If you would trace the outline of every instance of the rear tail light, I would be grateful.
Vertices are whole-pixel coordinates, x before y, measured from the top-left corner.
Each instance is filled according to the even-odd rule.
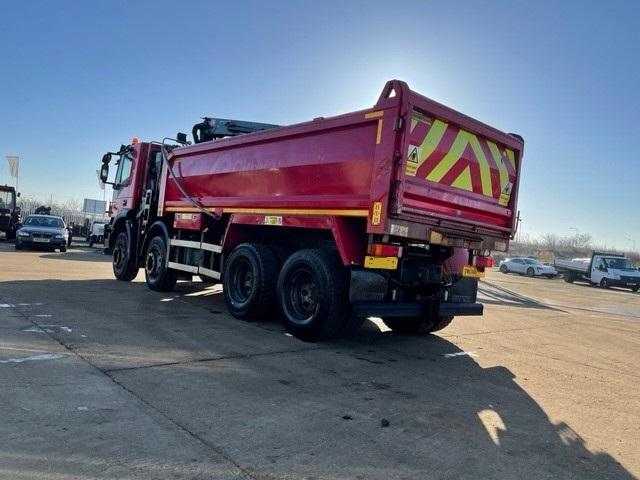
[[[493,267],[494,263],[493,258],[488,256],[477,256],[474,260],[474,264],[476,267],[483,268],[489,268]]]
[[[369,254],[373,256],[382,257],[396,257],[400,258],[402,255],[402,247],[397,245],[374,243],[369,246]]]

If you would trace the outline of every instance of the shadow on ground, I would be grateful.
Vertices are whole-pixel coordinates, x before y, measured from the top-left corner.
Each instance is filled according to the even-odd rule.
[[[454,344],[438,336],[402,336],[380,330],[368,321],[355,337],[313,346],[288,337],[275,319],[251,324],[228,317],[216,286],[201,292],[202,283],[182,283],[170,294],[151,292],[140,282],[131,284],[113,280],[0,282],[0,303],[43,302],[42,308],[61,317],[74,329],[73,334],[55,333],[47,334],[98,368],[108,383],[113,381],[191,437],[197,439],[215,455],[222,454],[255,478],[302,478],[521,479],[631,479],[636,478],[607,453],[589,451],[579,433],[563,422],[553,423],[536,401],[514,381],[513,374],[505,367],[484,368]],[[77,462],[116,461],[100,446],[111,437],[108,414],[83,427],[101,433],[96,437],[84,435],[81,445],[59,432],[54,435],[56,442],[48,446],[50,456],[64,453],[66,441],[75,446]],[[39,414],[24,413],[5,391],[1,437],[47,436],[39,428]],[[29,441],[15,441],[0,448],[0,464],[37,453]],[[32,474],[68,474],[67,466],[35,462]],[[167,464],[166,452],[155,452],[151,441],[145,454],[159,465]],[[119,465],[136,465],[137,459],[124,451],[117,451]],[[118,351],[120,363],[116,369],[101,357]],[[11,381],[11,371],[0,369],[0,381]],[[23,315],[36,325],[39,319],[24,307]],[[34,395],[40,395],[38,384],[31,385]]]

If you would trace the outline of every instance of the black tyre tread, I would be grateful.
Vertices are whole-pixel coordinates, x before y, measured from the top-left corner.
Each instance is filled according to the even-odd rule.
[[[60,250],[61,253],[65,253],[67,251],[67,247],[61,247]]]
[[[177,281],[178,272],[167,268],[160,276],[159,280],[154,283],[150,278],[145,268],[145,280],[148,286],[151,290],[165,292],[172,291]],[[159,235],[153,238],[152,238],[147,247],[147,251],[155,244],[159,244],[163,249],[165,258],[168,254],[165,240],[163,236]]]
[[[529,267],[526,271],[526,276],[531,277],[535,277],[535,272],[533,268],[531,267]]]
[[[119,275],[115,270],[115,266],[113,269],[114,274],[117,279],[123,281],[131,281],[137,276],[138,272],[138,267],[134,266],[130,259],[127,259],[127,264],[125,269]],[[128,245],[128,237],[126,232],[120,232],[116,238],[116,245],[118,240],[123,235]]]
[[[432,326],[432,327],[427,330],[430,332],[435,332],[443,329],[450,325],[454,318],[455,317],[450,315],[448,316],[440,316],[437,320]]]
[[[278,271],[280,270],[286,261],[292,253],[291,249],[281,245],[267,245],[274,253],[278,262]]]
[[[435,332],[446,328],[452,321],[454,317],[452,316],[441,316],[432,321],[418,317],[396,318],[383,319],[383,322],[392,330],[397,333],[404,334],[422,334]]]
[[[255,243],[244,243],[239,245],[234,249],[226,263],[224,271],[223,291],[224,295],[225,303],[229,312],[236,318],[244,320],[256,320],[273,311],[275,305],[277,280],[278,274],[278,260],[273,250],[266,245]],[[241,309],[235,308],[231,302],[228,293],[231,283],[229,280],[230,265],[232,265],[233,260],[240,255],[248,255],[253,255],[255,261],[258,266],[259,276],[258,290],[251,304]]]
[[[288,332],[299,339],[308,342],[316,342],[330,339],[336,336],[346,327],[350,320],[350,312],[348,298],[348,285],[346,271],[337,253],[316,249],[302,249],[292,254],[287,260],[283,266],[278,279],[278,299],[283,315],[283,323]],[[300,262],[306,263],[315,272],[322,276],[317,279],[325,283],[322,289],[328,291],[331,297],[323,305],[314,325],[302,327],[290,321],[284,301],[285,296],[284,287],[284,281],[288,270]]]

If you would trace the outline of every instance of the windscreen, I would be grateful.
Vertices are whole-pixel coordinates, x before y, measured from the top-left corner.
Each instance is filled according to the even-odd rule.
[[[635,266],[630,259],[626,258],[605,258],[604,261],[607,267],[607,268],[623,270],[635,270]]]
[[[0,190],[0,209],[6,209],[13,210],[15,201],[14,192],[10,191],[4,191]]]
[[[30,216],[25,220],[24,225],[33,226],[45,227],[50,228],[64,228],[64,224],[62,220],[58,218],[54,217],[44,217]]]

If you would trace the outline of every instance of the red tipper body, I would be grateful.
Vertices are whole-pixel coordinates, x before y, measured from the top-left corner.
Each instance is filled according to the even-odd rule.
[[[515,217],[523,141],[519,136],[504,133],[411,91],[404,82],[390,81],[373,108],[305,123],[175,149],[170,158],[172,168],[187,192],[206,209],[218,214],[253,215],[266,223],[287,222],[287,216],[314,217],[316,222],[326,218],[367,218],[366,231],[371,234],[384,234],[436,244],[482,250],[505,250],[516,226]],[[171,177],[165,174],[160,191],[159,213],[199,211],[182,194]]]

